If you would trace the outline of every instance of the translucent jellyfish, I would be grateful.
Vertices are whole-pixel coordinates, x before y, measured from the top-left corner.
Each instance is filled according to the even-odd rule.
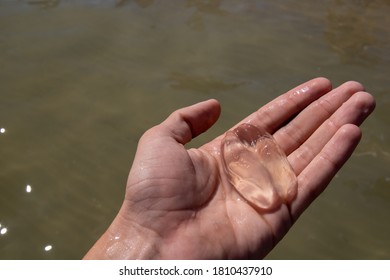
[[[295,198],[297,191],[297,179],[295,174],[284,153],[271,135],[250,124],[243,124],[231,131],[227,132],[222,142],[222,158],[231,183],[240,194],[251,204],[259,210],[272,210],[278,208],[283,203],[289,203]]]

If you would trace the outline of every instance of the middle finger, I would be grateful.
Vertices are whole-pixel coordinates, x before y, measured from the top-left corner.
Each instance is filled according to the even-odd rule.
[[[274,133],[274,138],[284,151],[288,155],[302,145],[323,122],[327,119],[345,102],[354,94],[364,89],[360,83],[351,81],[345,83],[331,91],[312,103],[301,112],[292,120],[286,125]]]
[[[333,115],[323,122],[319,128],[308,138],[304,144],[303,144],[288,156],[288,159],[297,175],[301,173],[301,172],[322,149],[339,129],[341,127],[346,124],[360,125],[367,116],[371,113],[374,108],[375,104],[373,97],[369,94],[365,92],[359,92],[355,94],[338,109]]]

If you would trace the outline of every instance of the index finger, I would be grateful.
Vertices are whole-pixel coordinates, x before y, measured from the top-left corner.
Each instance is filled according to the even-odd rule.
[[[321,78],[316,78],[306,82],[298,86],[278,97],[244,119],[232,128],[234,128],[243,123],[249,123],[255,126],[259,127],[272,134],[288,121],[312,102],[328,92],[332,89],[331,83],[328,79],[320,77]]]

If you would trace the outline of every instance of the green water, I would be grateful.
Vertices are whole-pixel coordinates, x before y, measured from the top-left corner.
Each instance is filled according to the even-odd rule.
[[[145,130],[161,121],[173,110],[209,98],[216,98],[221,102],[223,111],[220,120],[210,131],[192,142],[190,146],[197,146],[213,138],[262,105],[295,85],[317,76],[329,77],[335,86],[347,80],[359,80],[377,99],[377,110],[362,127],[364,136],[355,154],[322,195],[307,211],[270,255],[268,259],[390,259],[390,143],[389,139],[390,1],[369,1],[337,0],[317,1],[213,0],[161,1],[148,0],[128,1],[48,1],[40,0],[22,1],[0,0],[0,128],[4,129],[0,137],[0,259],[80,259],[107,227],[120,207],[127,177],[138,139]]]

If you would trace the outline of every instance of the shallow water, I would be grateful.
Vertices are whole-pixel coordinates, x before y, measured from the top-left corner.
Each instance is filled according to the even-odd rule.
[[[136,0],[132,1],[82,1],[48,0],[12,1],[0,0],[0,129],[0,199],[0,259],[80,259],[110,223],[122,201],[126,179],[138,139],[145,130],[165,118],[174,109],[210,98],[221,100],[223,113],[215,127],[192,142],[190,146],[197,146],[221,133],[248,114],[281,93],[302,82],[317,76],[329,77],[335,85],[351,79],[361,81],[377,100],[377,110],[362,127],[364,136],[356,152],[320,198],[313,204],[270,255],[269,259],[389,259],[390,255],[390,173],[389,109],[390,23],[390,2],[385,0],[369,1],[336,0],[316,1],[195,0],[179,1]]]

